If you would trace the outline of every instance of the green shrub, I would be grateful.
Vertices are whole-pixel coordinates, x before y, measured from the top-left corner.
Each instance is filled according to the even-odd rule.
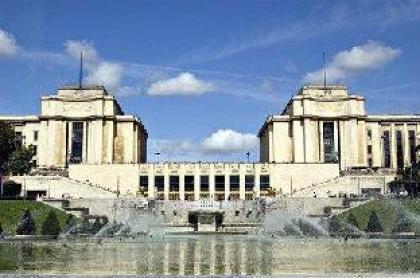
[[[414,228],[413,224],[407,215],[407,214],[401,211],[398,211],[396,215],[396,219],[395,224],[393,228],[393,232],[395,233],[404,232],[410,232],[414,230]]]
[[[369,218],[367,226],[367,232],[382,232],[383,230],[382,226],[379,220],[379,218],[376,212],[377,211],[372,211],[369,217]]]
[[[353,226],[357,228],[357,229],[361,229],[360,228],[358,221],[356,217],[353,213],[350,213],[347,218],[347,223],[348,223]]]
[[[43,224],[42,229],[42,235],[48,235],[57,236],[59,235],[61,231],[61,227],[57,216],[55,212],[56,211],[51,210],[48,215],[46,219]]]
[[[34,221],[30,211],[31,210],[27,209],[24,214],[22,218],[21,222],[18,227],[16,231],[16,234],[21,235],[34,235],[36,231],[35,221]]]

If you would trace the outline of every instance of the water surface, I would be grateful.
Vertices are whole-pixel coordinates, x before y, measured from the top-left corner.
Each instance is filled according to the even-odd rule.
[[[14,242],[0,243],[0,273],[79,274],[125,275],[129,274],[144,275],[154,274],[167,275],[281,275],[291,273],[311,274],[334,273],[373,273],[404,274],[415,273],[420,274],[420,262],[417,258],[420,250],[419,244],[413,241],[375,240],[360,239],[344,241],[336,239],[260,238],[245,236],[176,236],[155,238],[147,237],[135,239],[109,239],[101,241],[61,241],[39,242]]]

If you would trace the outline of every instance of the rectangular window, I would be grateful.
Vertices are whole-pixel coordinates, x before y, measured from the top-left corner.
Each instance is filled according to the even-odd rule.
[[[409,146],[410,160],[410,164],[415,164],[416,162],[416,135],[414,130],[410,130],[408,131],[409,137]]]
[[[163,192],[164,190],[164,176],[155,176],[155,186],[157,189],[157,191],[159,191]]]
[[[73,127],[72,131],[71,152],[70,162],[73,163],[81,163],[82,161],[83,138],[83,123],[81,122],[74,122],[72,127]]]
[[[37,154],[37,145],[32,145],[32,147],[34,151],[34,156],[38,155]]]
[[[34,131],[33,136],[33,141],[38,141],[39,132],[38,131]]]
[[[248,191],[253,191],[254,186],[255,182],[254,179],[254,175],[246,175],[245,178],[245,190]]]
[[[173,192],[178,192],[179,190],[179,176],[171,176],[169,177],[169,181],[170,191]]]
[[[148,176],[140,176],[140,188],[144,190],[146,193],[148,190],[149,183]]]
[[[368,145],[367,148],[367,152],[368,154],[372,154],[372,145]]]
[[[270,176],[268,175],[260,175],[260,191],[268,191],[268,190],[270,186]]]
[[[334,147],[334,123],[332,122],[324,122],[323,125],[323,132],[324,152],[324,161],[328,163],[329,162],[335,162],[336,159]]]
[[[185,176],[184,178],[185,190],[186,192],[190,192],[194,191],[194,176]]]
[[[200,177],[200,191],[203,191],[208,192],[209,190],[209,176],[205,175],[201,176]]]
[[[23,144],[23,139],[22,132],[15,132],[15,144],[17,148],[20,148]]]
[[[372,138],[372,131],[373,130],[369,129],[367,131],[367,137],[370,141]]]
[[[224,191],[225,189],[225,176],[223,175],[216,175],[215,178],[215,190],[218,191]]]
[[[384,167],[386,168],[390,168],[391,164],[390,151],[390,132],[388,131],[384,131],[383,134],[382,138],[383,140],[383,147],[384,163]]]
[[[230,177],[229,183],[230,187],[230,191],[239,191],[240,185],[240,180],[239,175],[233,175],[231,176]]]
[[[371,167],[372,167],[373,163],[372,158],[369,158],[368,161],[368,166]]]
[[[397,130],[396,133],[397,154],[397,168],[400,169],[404,168],[403,155],[402,137],[402,134],[401,130]]]

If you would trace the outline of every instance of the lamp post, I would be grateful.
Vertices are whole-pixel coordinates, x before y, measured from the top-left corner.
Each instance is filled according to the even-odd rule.
[[[248,151],[245,153],[247,157],[247,161],[249,164],[250,160],[250,152]]]

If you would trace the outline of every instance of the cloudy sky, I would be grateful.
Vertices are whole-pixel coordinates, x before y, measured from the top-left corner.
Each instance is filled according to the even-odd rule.
[[[36,1],[2,0],[0,6],[0,114],[39,114],[39,96],[54,93],[58,85],[78,83],[78,57],[81,50],[84,54],[84,84],[104,84],[119,100],[125,112],[139,115],[149,132],[149,160],[155,160],[154,153],[159,150],[163,160],[246,160],[245,152],[250,151],[252,160],[258,160],[258,142],[256,134],[267,115],[280,112],[287,101],[303,84],[317,84],[322,78],[322,52],[327,52],[326,65],[330,84],[346,84],[351,91],[366,96],[368,113],[420,113],[420,98],[418,86],[420,59],[420,0],[403,1],[220,1],[216,0],[188,1]]]

